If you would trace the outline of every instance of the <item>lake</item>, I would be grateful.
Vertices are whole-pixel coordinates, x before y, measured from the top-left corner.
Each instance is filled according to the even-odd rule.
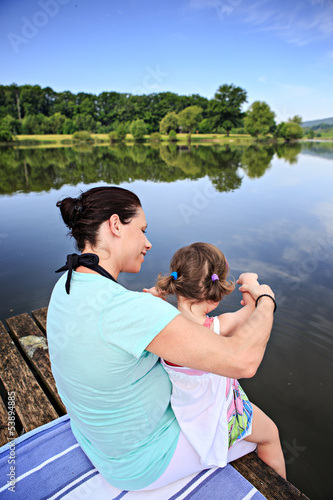
[[[53,272],[65,263],[66,255],[75,251],[55,203],[64,196],[77,196],[81,191],[97,185],[119,185],[134,191],[140,197],[148,222],[147,236],[153,245],[138,275],[123,275],[119,281],[131,290],[141,290],[146,286],[152,286],[159,272],[168,273],[169,260],[177,248],[198,241],[206,241],[216,245],[225,253],[235,280],[244,271],[257,272],[262,283],[268,283],[275,291],[278,305],[272,332],[263,362],[254,378],[241,382],[251,400],[265,411],[278,425],[287,465],[288,479],[313,500],[332,498],[332,481],[329,428],[325,425],[333,416],[331,389],[333,382],[332,360],[333,356],[332,326],[333,320],[333,144],[312,142],[287,146],[196,146],[188,147],[166,146],[79,147],[20,149],[4,148],[0,150],[0,235],[1,263],[0,320],[47,305],[53,287],[59,276]],[[218,306],[217,313],[238,309],[241,295],[238,289]]]

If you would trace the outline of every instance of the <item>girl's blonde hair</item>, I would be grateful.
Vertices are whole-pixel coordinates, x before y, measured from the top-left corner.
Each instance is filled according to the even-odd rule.
[[[229,295],[235,288],[234,282],[226,279],[229,272],[229,267],[226,259],[223,253],[217,247],[208,243],[198,242],[178,249],[170,261],[170,273],[177,273],[177,279],[170,275],[165,276],[159,275],[157,280],[156,287],[158,291],[164,294],[173,294],[181,296],[189,300],[193,303],[205,300],[219,302],[225,295]]]

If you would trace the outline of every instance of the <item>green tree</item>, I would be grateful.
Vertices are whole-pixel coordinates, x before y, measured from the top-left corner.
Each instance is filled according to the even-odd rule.
[[[188,132],[190,141],[191,137],[192,130],[197,128],[202,120],[202,108],[196,105],[192,106],[189,106],[182,110],[178,115],[178,121],[180,125],[184,131]]]
[[[167,134],[171,131],[169,130],[173,130],[177,131],[178,127],[178,121],[177,114],[174,111],[167,113],[162,119],[160,123],[160,133],[163,134]]]
[[[212,132],[212,125],[210,120],[206,118],[204,118],[200,123],[198,128],[200,133],[203,134],[208,134]]]
[[[138,120],[133,121],[130,126],[130,131],[135,141],[142,141],[147,133],[147,129],[146,125],[144,121],[140,119],[136,119]]]
[[[227,138],[229,135],[230,131],[233,127],[233,123],[229,120],[227,120],[223,122],[223,128],[226,132]]]
[[[5,142],[11,142],[13,139],[12,135],[9,129],[4,127],[0,126],[0,143]]]
[[[75,125],[78,131],[79,130],[86,131],[95,132],[96,128],[96,123],[91,115],[87,115],[79,114],[75,116],[74,121]]]
[[[118,141],[118,135],[116,131],[111,131],[108,135],[111,143],[119,142]]]
[[[291,121],[296,123],[300,125],[301,125],[302,121],[303,121],[301,116],[297,115],[294,116],[294,117],[287,121]]]
[[[118,142],[123,142],[126,137],[127,132],[126,127],[125,125],[121,123],[117,126],[116,130],[111,131],[108,135],[111,142],[111,143]]]
[[[66,120],[65,116],[58,112],[48,118],[49,125],[50,127],[50,132],[48,133],[55,134],[63,134],[63,127]]]
[[[120,142],[125,140],[127,132],[127,129],[125,125],[126,124],[120,123],[117,127],[116,129],[117,137]]]
[[[20,90],[20,102],[22,117],[28,115],[36,115],[39,113],[47,114],[44,112],[46,111],[45,106],[43,106],[44,101],[43,96],[42,88],[38,85],[33,86],[29,85],[23,85]]]
[[[207,112],[208,116],[212,120],[215,131],[220,127],[224,128],[224,123],[227,121],[231,122],[233,127],[237,127],[244,116],[244,114],[241,110],[242,105],[247,101],[247,92],[243,89],[232,84],[230,85],[224,84],[219,87],[213,98],[209,103]]]
[[[41,114],[37,115],[27,115],[23,118],[22,122],[21,131],[22,134],[43,134],[45,133],[44,128],[45,116]]]
[[[267,135],[271,129],[275,127],[275,113],[272,111],[267,103],[259,101],[255,101],[250,107],[245,116],[244,121],[245,130],[252,136],[259,137],[259,135]]]
[[[21,125],[18,119],[14,118],[10,115],[6,115],[0,122],[0,127],[3,129],[8,129],[12,134],[16,135],[20,133],[21,129]]]
[[[89,115],[94,117],[95,113],[95,105],[93,96],[89,95],[83,99],[79,106],[79,113],[85,115]]]
[[[161,140],[161,138],[160,133],[156,132],[154,132],[150,134],[150,139],[149,137],[150,142],[160,142]]]
[[[63,134],[72,134],[77,131],[78,131],[78,127],[76,125],[75,121],[69,118],[66,118],[63,125]]]
[[[78,131],[73,134],[73,139],[76,141],[81,142],[85,142],[89,143],[94,142],[94,139],[93,139],[88,131],[86,131],[80,130],[82,131]]]
[[[77,112],[78,108],[76,101],[76,95],[68,91],[63,91],[65,92],[55,93],[53,105],[53,113],[59,112],[68,118],[72,119]]]
[[[177,134],[175,130],[170,130],[169,134],[168,135],[168,140],[171,142],[177,142]]]
[[[287,122],[283,122],[278,125],[276,133],[277,137],[281,137],[287,141],[287,142],[298,139],[302,138],[304,133],[303,128],[297,122],[293,121],[289,121]]]

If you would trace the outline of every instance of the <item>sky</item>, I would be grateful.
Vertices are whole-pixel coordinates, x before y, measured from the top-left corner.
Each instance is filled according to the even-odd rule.
[[[58,91],[85,92],[97,94],[107,90],[141,95],[169,91],[182,95],[199,94],[211,99],[221,84],[233,84],[246,90],[248,98],[244,111],[255,101],[265,101],[276,114],[277,123],[298,114],[305,120],[333,117],[333,0],[173,0],[169,1],[141,0],[0,0],[0,84],[37,84]]]

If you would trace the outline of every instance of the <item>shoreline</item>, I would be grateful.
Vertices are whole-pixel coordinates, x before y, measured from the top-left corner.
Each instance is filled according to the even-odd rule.
[[[4,143],[0,143],[1,147],[6,146],[22,148],[31,147],[71,147],[81,145],[99,146],[112,145],[133,145],[137,144],[148,145],[155,145],[159,144],[168,145],[224,145],[279,144],[291,144],[300,142],[325,143],[329,143],[333,142],[333,138],[304,138],[289,142],[271,137],[266,137],[258,140],[250,135],[240,134],[231,134],[227,136],[224,134],[192,134],[190,144],[188,140],[188,134],[180,133],[177,136],[177,141],[169,141],[167,135],[161,135],[160,141],[151,141],[149,135],[145,136],[144,141],[135,142],[129,133],[123,142],[116,142],[112,143],[109,138],[108,134],[91,134],[91,141],[80,141],[73,139],[73,135],[52,134],[44,135],[20,135],[16,136],[14,141]]]

